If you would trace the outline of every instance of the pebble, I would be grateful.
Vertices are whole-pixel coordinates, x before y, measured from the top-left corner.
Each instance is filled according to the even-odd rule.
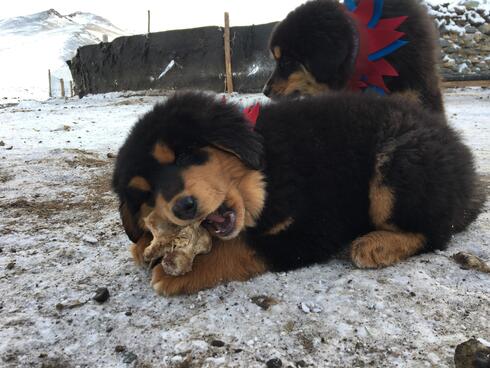
[[[490,367],[490,346],[488,346],[477,339],[473,338],[457,346],[455,352],[454,360],[456,368],[475,368]]]
[[[133,362],[138,359],[137,355],[131,352],[128,352],[124,354],[123,363],[129,364]]]
[[[103,303],[107,301],[109,299],[110,293],[109,295],[109,291],[107,288],[103,287],[104,288],[98,288],[93,298],[93,300],[94,300],[99,303]]]
[[[126,347],[122,345],[119,345],[115,346],[115,352],[119,352],[118,353],[126,351]]]
[[[88,243],[92,244],[96,244],[98,242],[97,238],[94,237],[89,235],[84,235],[82,238],[82,240]]]
[[[321,313],[322,311],[322,309],[320,307],[313,303],[309,303],[301,302],[299,306],[300,309],[305,313]]]
[[[211,346],[218,347],[222,347],[226,344],[223,341],[219,340],[215,340],[211,341]]]
[[[282,367],[282,361],[278,358],[273,358],[266,362],[266,367],[269,368],[278,368]]]
[[[258,295],[260,296],[255,296],[251,298],[252,302],[257,305],[264,310],[268,310],[272,306],[278,304],[277,300],[271,297],[263,295]]]

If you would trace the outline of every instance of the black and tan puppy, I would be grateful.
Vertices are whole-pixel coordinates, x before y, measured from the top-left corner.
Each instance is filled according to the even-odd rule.
[[[397,97],[381,98],[356,94],[339,94],[273,104],[262,107],[255,129],[248,123],[237,106],[220,102],[215,96],[189,93],[175,95],[142,117],[132,130],[118,155],[113,184],[120,201],[121,217],[128,236],[135,244],[132,249],[135,260],[139,262],[152,237],[143,219],[155,211],[164,221],[183,226],[199,221],[214,238],[210,254],[196,256],[191,273],[175,277],[166,275],[160,265],[154,268],[152,283],[156,291],[165,294],[190,293],[228,281],[245,280],[267,271],[284,271],[326,261],[334,254],[347,249],[354,264],[362,268],[374,268],[392,265],[413,255],[446,246],[452,234],[465,228],[479,214],[483,198],[478,186],[471,153],[454,131],[443,122],[441,114],[432,114]]]
[[[328,91],[375,89],[379,91],[383,90],[380,86],[386,87],[384,92],[403,93],[406,97],[420,101],[425,107],[437,112],[444,111],[437,68],[439,53],[437,32],[425,6],[418,0],[375,0],[345,1],[346,5],[342,4],[335,0],[312,0],[298,7],[276,26],[270,38],[270,50],[276,61],[276,67],[264,89],[264,93],[271,97],[303,95],[315,95]],[[362,20],[367,23],[371,14],[367,7],[371,4],[382,9],[379,24],[371,30]],[[375,54],[376,45],[382,48],[387,44],[385,57],[378,59],[382,54]],[[391,30],[383,21],[404,16],[391,24]],[[377,67],[384,69],[385,73],[377,74]],[[394,69],[399,75],[395,76],[390,69]],[[368,14],[353,15],[357,11]],[[354,6],[359,7],[354,11],[350,11]],[[373,18],[378,19],[373,10]]]

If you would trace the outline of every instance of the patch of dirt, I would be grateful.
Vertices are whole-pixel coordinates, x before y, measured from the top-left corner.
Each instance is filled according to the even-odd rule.
[[[0,183],[5,183],[13,179],[14,177],[14,175],[8,174],[1,171],[0,172]]]
[[[78,184],[82,192],[86,192],[86,198],[82,201],[73,201],[74,193],[70,192],[59,192],[57,196],[58,200],[44,200],[37,198],[19,198],[15,200],[0,202],[0,211],[12,211],[11,216],[15,218],[35,215],[42,219],[49,219],[53,216],[65,211],[81,211],[108,210],[116,207],[116,199],[111,193],[110,171],[108,167],[103,173],[93,177],[89,180]]]
[[[97,167],[101,167],[112,164],[110,161],[98,158],[96,154],[88,151],[77,149],[68,149],[64,151],[75,154],[73,159],[65,159],[64,162],[69,166],[73,168],[81,166],[90,168]]]
[[[480,175],[480,179],[483,185],[485,192],[487,196],[490,196],[490,175]]]
[[[143,104],[145,102],[144,99],[145,98],[140,98],[136,99],[132,99],[124,100],[114,103],[115,106],[135,105]]]

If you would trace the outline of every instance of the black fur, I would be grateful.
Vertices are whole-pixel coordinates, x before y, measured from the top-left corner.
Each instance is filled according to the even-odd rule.
[[[219,102],[215,97],[201,94],[184,94],[170,98],[166,103],[158,105],[138,122],[120,151],[114,176],[114,187],[122,202],[132,201],[126,189],[129,178],[140,174],[162,188],[173,185],[179,169],[156,167],[150,155],[151,147],[159,140],[163,140],[178,152],[194,152],[201,147],[218,141],[221,148],[233,150],[252,169],[260,169],[266,177],[266,204],[255,227],[246,229],[244,236],[249,246],[255,248],[272,270],[288,270],[326,260],[333,254],[345,249],[354,239],[375,230],[369,214],[369,186],[378,157],[383,156],[382,173],[384,184],[394,190],[395,203],[390,222],[402,231],[423,234],[427,240],[423,251],[444,248],[453,232],[463,230],[480,212],[484,196],[480,190],[471,152],[456,133],[446,124],[441,114],[431,114],[420,107],[396,97],[381,98],[356,94],[340,94],[272,104],[262,107],[255,131],[251,130],[236,106]],[[295,220],[286,230],[276,235],[266,235],[269,229],[288,218]],[[266,163],[260,168],[258,162]],[[164,171],[170,176],[161,176]],[[138,207],[141,203],[129,207]]]
[[[264,90],[270,95],[270,85],[280,79],[284,79],[302,64],[315,78],[318,82],[326,84],[333,90],[341,90],[345,88],[353,73],[355,64],[357,31],[342,5],[337,0],[313,0],[305,3],[294,10],[281,22],[277,25],[271,36],[270,43],[271,50],[276,46],[280,47],[283,58],[277,63],[276,68]],[[437,65],[440,57],[437,33],[433,21],[428,14],[425,6],[418,0],[385,0],[383,10],[382,18],[408,16],[407,20],[397,29],[406,34],[402,39],[410,42],[385,58],[399,71],[399,77],[385,77],[386,86],[392,92],[417,91],[424,106],[437,112],[443,111],[443,104],[439,84]]]
[[[176,95],[163,104],[158,104],[134,126],[119,152],[113,177],[113,188],[118,195],[122,206],[126,206],[134,220],[138,218],[141,205],[146,202],[153,206],[153,197],[147,193],[127,187],[129,182],[134,176],[142,176],[150,182],[152,188],[159,191],[165,198],[170,199],[184,188],[180,172],[186,166],[203,164],[207,161],[206,153],[200,149],[207,146],[214,146],[237,155],[249,168],[260,169],[262,164],[262,138],[246,124],[242,114],[231,105],[220,103],[209,103],[215,98],[197,93],[183,93]],[[157,142],[165,142],[176,154],[175,164],[163,167],[152,157],[152,150]],[[135,222],[124,225],[130,239],[135,243],[143,234]]]

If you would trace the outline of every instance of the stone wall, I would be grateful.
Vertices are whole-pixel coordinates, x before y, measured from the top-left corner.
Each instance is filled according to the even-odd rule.
[[[490,79],[490,11],[477,8],[479,2],[471,1],[467,1],[465,5],[457,6],[441,5],[429,6],[429,13],[434,17],[441,36],[440,43],[442,53],[441,72],[445,80],[480,79]]]

